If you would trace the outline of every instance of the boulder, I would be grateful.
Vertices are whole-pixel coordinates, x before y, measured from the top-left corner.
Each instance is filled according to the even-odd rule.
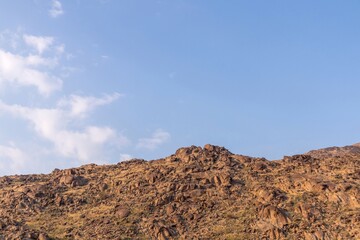
[[[260,219],[262,219],[270,223],[278,228],[282,228],[285,225],[291,223],[291,219],[290,219],[289,215],[286,210],[278,208],[274,206],[268,205],[266,205],[262,207],[263,208],[259,211],[259,215]]]
[[[130,211],[127,207],[123,206],[117,206],[115,212],[117,217],[118,216],[120,218],[125,218],[129,216],[131,212]]]

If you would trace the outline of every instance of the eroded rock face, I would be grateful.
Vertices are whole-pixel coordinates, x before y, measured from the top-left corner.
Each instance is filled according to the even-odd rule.
[[[342,148],[323,149],[300,155],[290,156],[278,161],[268,161],[263,158],[254,158],[234,154],[224,148],[207,144],[203,147],[194,146],[178,149],[176,153],[163,159],[147,161],[136,159],[114,165],[100,166],[89,164],[77,168],[62,170],[56,169],[49,175],[29,175],[0,177],[0,239],[180,239],[323,239],[360,239],[360,179],[360,153],[358,145]]]
[[[273,206],[269,205],[265,206],[263,206],[259,212],[259,218],[268,222],[277,228],[279,228],[281,229],[284,225],[292,223],[291,222],[291,220],[289,214],[286,210]]]
[[[82,176],[75,174],[75,171],[65,171],[63,175],[61,176],[59,180],[59,184],[63,184],[67,186],[75,187],[78,186],[82,186],[86,185],[88,181]]]

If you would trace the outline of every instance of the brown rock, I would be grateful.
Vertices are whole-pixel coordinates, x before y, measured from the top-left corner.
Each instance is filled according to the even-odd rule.
[[[65,176],[61,177],[60,182],[61,185],[62,183],[66,185],[70,185],[74,180],[75,179],[74,176],[70,175],[63,175]]]
[[[42,233],[40,233],[38,237],[38,240],[50,240],[50,239],[46,234]]]
[[[63,198],[61,196],[57,196],[55,199],[55,202],[56,206],[60,206],[64,204]]]
[[[120,218],[125,218],[129,216],[131,212],[130,211],[128,208],[124,207],[118,207],[116,210],[116,215]]]
[[[330,154],[325,158],[317,158],[305,154],[289,157],[275,161],[232,154],[222,147],[207,145],[203,148],[194,146],[180,149],[174,154],[166,158],[152,161],[134,160],[111,165],[88,165],[66,170],[57,170],[50,174],[17,175],[0,178],[0,233],[3,239],[46,239],[49,232],[54,239],[223,239],[321,239],[325,240],[340,239],[360,239],[360,215],[358,210],[360,198],[360,172],[359,165],[360,153],[346,149],[340,149],[344,156]]]
[[[259,217],[267,221],[273,225],[279,228],[281,228],[285,225],[290,223],[291,221],[287,212],[284,210],[273,206],[267,205],[262,208],[259,213]]]
[[[212,179],[212,181],[215,185],[216,186],[221,186],[221,181],[219,177],[218,176],[214,176]]]
[[[166,214],[169,215],[173,213],[175,209],[173,205],[169,204],[166,208]]]

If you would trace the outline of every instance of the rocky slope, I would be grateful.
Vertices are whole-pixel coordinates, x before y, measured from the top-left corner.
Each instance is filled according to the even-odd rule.
[[[78,168],[62,170],[54,170],[51,174],[10,176],[0,178],[0,239],[192,239],[304,239],[308,240],[333,239],[360,239],[360,146],[355,145],[350,147],[312,151],[303,155],[297,155],[274,161],[233,154],[224,148],[210,145],[203,148],[194,146],[178,149],[176,153],[166,158],[152,161],[134,160],[106,166],[86,165]]]

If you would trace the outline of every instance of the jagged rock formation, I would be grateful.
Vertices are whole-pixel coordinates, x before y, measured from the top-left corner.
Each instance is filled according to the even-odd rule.
[[[55,170],[50,174],[0,177],[0,239],[200,239],[304,239],[309,240],[360,239],[360,151],[352,149],[359,147],[319,150],[274,161],[233,154],[224,148],[210,145],[203,148],[194,146],[178,149],[176,153],[166,158],[152,161],[134,160],[119,163],[115,165],[99,166],[92,164],[65,170]]]

